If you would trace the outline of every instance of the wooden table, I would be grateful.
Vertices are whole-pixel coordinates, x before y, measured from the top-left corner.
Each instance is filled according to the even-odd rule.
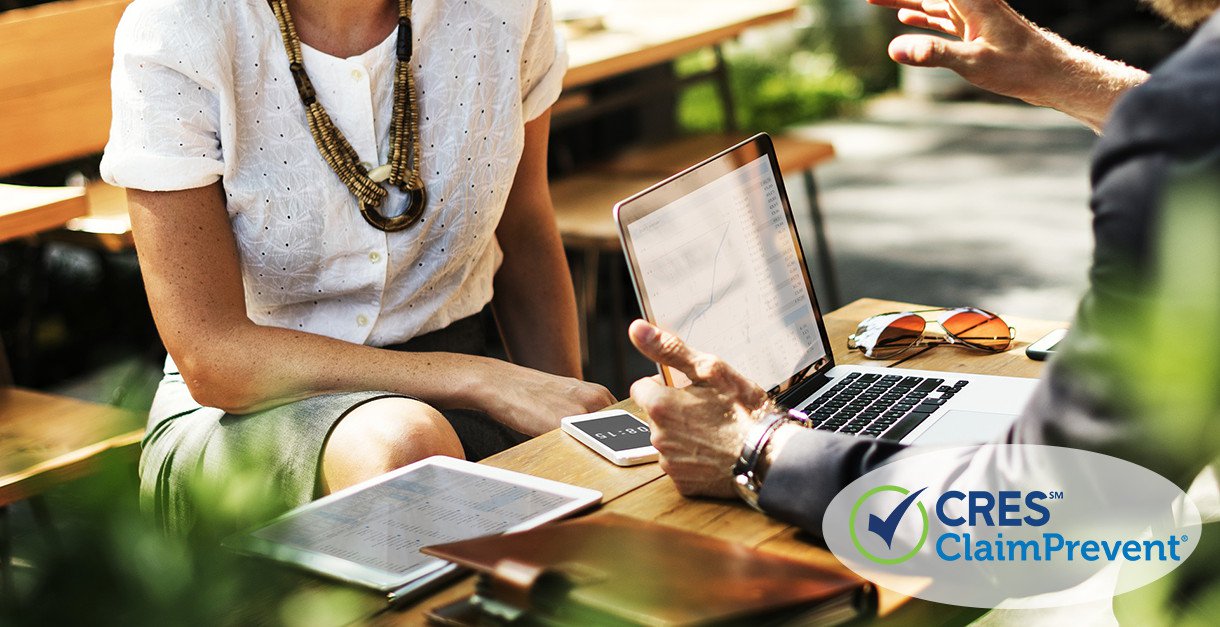
[[[145,415],[120,409],[34,391],[0,386],[0,507],[40,494],[48,488],[94,472],[115,455],[134,461],[139,455],[139,443],[144,433]]]
[[[795,528],[753,511],[741,503],[682,498],[656,464],[625,468],[613,466],[568,436],[556,430],[482,462],[486,464],[602,491],[604,498],[602,509],[741,543],[762,550],[833,568],[843,567],[828,551],[806,541]],[[837,363],[894,366],[955,372],[1037,377],[1043,365],[1024,357],[1024,347],[1051,330],[1067,326],[1061,323],[1005,317],[1017,330],[1017,342],[1009,352],[992,356],[951,347],[929,349],[897,362],[865,360],[856,352],[845,349],[846,337],[864,317],[889,311],[926,308],[918,305],[864,298],[825,316]],[[976,615],[978,611],[911,600],[882,590],[881,614],[889,622],[954,622]],[[411,607],[383,612],[368,618],[373,624],[391,626],[422,624],[427,610],[470,594],[474,583],[469,577]],[[362,609],[371,613],[385,604],[371,594]],[[621,405],[638,412],[629,402]]]
[[[89,211],[84,189],[71,187],[30,187],[0,184],[0,242],[26,237],[61,227],[71,220],[85,215]]]
[[[568,33],[569,70],[564,80],[565,89],[581,86],[665,62],[736,37],[748,28],[790,19],[795,15],[798,5],[797,0],[652,0],[613,0],[605,20],[606,29],[589,33]]]

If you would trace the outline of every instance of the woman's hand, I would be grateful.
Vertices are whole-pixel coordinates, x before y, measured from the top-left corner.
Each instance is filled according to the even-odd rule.
[[[485,389],[478,391],[473,408],[483,411],[502,424],[526,435],[536,436],[558,428],[563,417],[597,411],[615,403],[615,397],[603,386],[568,377],[558,376],[492,359],[487,366],[488,370],[481,384]]]

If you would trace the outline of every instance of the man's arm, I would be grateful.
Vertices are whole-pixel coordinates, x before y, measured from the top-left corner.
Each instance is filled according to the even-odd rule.
[[[1095,293],[1082,306],[1063,354],[1052,364],[1030,403],[1000,444],[1037,444],[1075,448],[1117,456],[1149,468],[1185,486],[1217,453],[1214,438],[1208,439],[1206,424],[1177,424],[1174,429],[1164,429],[1161,411],[1142,415],[1124,390],[1132,390],[1131,372],[1117,363],[1120,353],[1140,338],[1128,318],[1097,310]],[[678,337],[638,320],[630,329],[631,340],[646,357],[681,371],[694,382],[683,390],[666,387],[657,377],[639,380],[632,388],[632,398],[647,412],[653,423],[653,445],[661,452],[661,465],[682,495],[733,498],[735,494],[731,470],[765,397],[760,389],[722,360],[687,347]],[[830,501],[849,483],[905,453],[920,449],[881,440],[787,426],[779,428],[762,453],[760,507],[768,514],[821,537],[822,520]],[[1036,467],[1036,463],[1019,458],[1030,450],[1016,447],[1001,451],[990,449],[985,456],[964,456],[960,462],[998,471]],[[941,476],[922,477],[931,486],[946,489],[959,477],[952,467]],[[1176,355],[1175,348],[1166,346],[1169,355]]]
[[[1002,0],[866,0],[871,4],[898,10],[898,19],[906,25],[930,30],[949,36],[908,34],[897,37],[889,46],[889,55],[897,62],[912,66],[949,68],[979,87],[999,94],[1022,99],[1034,105],[1052,107],[1074,117],[1099,132],[1115,102],[1127,91],[1147,80],[1147,73],[1074,45],[1027,20]]]

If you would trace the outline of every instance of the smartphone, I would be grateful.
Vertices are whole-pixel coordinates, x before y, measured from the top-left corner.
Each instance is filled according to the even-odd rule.
[[[587,414],[565,417],[561,422],[562,430],[613,463],[620,466],[631,466],[656,461],[659,453],[651,444],[651,431],[648,425],[629,413],[622,410],[606,410]]]
[[[1057,329],[1049,333],[1033,343],[1026,348],[1026,355],[1031,359],[1039,361],[1046,360],[1049,356],[1055,352],[1055,348],[1062,340],[1066,335],[1069,329]]]

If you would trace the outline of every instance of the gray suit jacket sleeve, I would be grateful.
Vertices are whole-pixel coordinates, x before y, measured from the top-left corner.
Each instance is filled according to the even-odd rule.
[[[1201,431],[1196,439],[1163,436],[1178,425],[1157,423],[1134,409],[1139,404],[1127,374],[1115,365],[1130,359],[1129,322],[1121,313],[1141,310],[1150,302],[1158,255],[1156,231],[1164,186],[1175,164],[1197,162],[1220,150],[1220,28],[1220,13],[1204,25],[1188,45],[1154,72],[1148,84],[1131,91],[1117,106],[1094,157],[1092,206],[1096,246],[1090,276],[1090,289],[1082,301],[1061,354],[1053,361],[1029,406],[1005,437],[1005,442],[1055,445],[1089,450],[1120,457],[1149,468],[1184,486],[1220,453],[1220,444]],[[769,471],[760,496],[760,505],[770,514],[821,537],[822,516],[833,497],[850,482],[908,450],[902,445],[811,430],[791,438]],[[1220,346],[1192,347],[1194,353],[1220,355]],[[948,484],[953,477],[925,478],[929,484]],[[1213,238],[1212,246],[1220,246],[1220,234],[1203,234]]]

